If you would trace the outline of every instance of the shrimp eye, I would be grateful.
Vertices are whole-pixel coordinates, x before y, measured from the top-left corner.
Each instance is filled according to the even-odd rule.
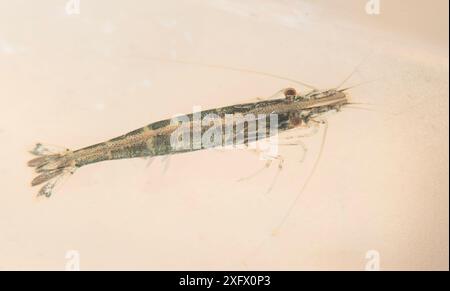
[[[284,90],[284,94],[287,100],[292,101],[295,97],[297,94],[296,90],[293,88],[288,88]]]

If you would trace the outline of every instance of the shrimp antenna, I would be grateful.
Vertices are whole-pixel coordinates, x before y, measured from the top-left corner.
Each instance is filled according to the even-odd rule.
[[[360,62],[351,72],[336,88],[339,89],[357,72],[362,65],[364,63],[365,63],[368,58],[373,55],[374,51],[372,51],[360,61]]]
[[[300,197],[305,190],[308,186],[310,181],[314,175],[318,167],[325,145],[328,128],[328,122],[325,120],[323,120],[324,127],[322,140],[320,146],[319,153],[313,165],[313,167],[311,171],[297,195],[293,201],[285,214],[282,219],[272,233],[277,234],[286,221],[289,217],[297,203]]]
[[[381,80],[383,78],[380,78],[372,80],[362,82],[345,88],[344,89],[340,89],[337,91],[342,92],[343,92],[357,87],[371,83],[377,81]]]
[[[270,73],[258,71],[242,68],[238,68],[221,65],[212,64],[208,64],[183,60],[166,59],[154,57],[147,57],[144,59],[163,62],[169,62],[182,64],[202,66],[204,67],[215,68],[223,69],[233,71],[249,73],[270,77],[295,83],[303,86],[313,90],[318,90],[317,88],[309,84],[296,80],[286,77]]]

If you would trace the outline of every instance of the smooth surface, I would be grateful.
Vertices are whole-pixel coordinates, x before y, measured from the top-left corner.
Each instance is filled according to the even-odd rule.
[[[381,270],[448,270],[449,191],[448,174],[448,1],[389,1],[381,1],[380,15],[367,15],[364,1],[255,1],[81,1],[80,14],[66,15],[63,1],[0,1],[0,161],[0,269],[64,269],[68,261],[65,256],[71,249],[79,252],[81,269],[278,269],[300,270],[305,269],[365,269],[372,249],[379,253]],[[300,148],[284,149],[285,165],[270,193],[266,193],[277,171],[276,165],[246,182],[236,182],[264,166],[258,156],[246,151],[207,151],[172,157],[169,162],[159,159],[147,167],[148,160],[138,159],[100,163],[80,169],[62,185],[51,199],[42,201],[33,198],[39,189],[28,186],[33,176],[25,162],[31,157],[28,152],[36,141],[75,149],[106,140],[158,120],[191,110],[195,104],[207,108],[248,101],[260,96],[270,96],[281,88],[292,86],[306,90],[293,83],[257,75],[176,63],[152,61],[151,57],[174,59],[244,68],[281,75],[326,88],[338,85],[361,63],[347,85],[373,81],[351,90],[352,101],[370,103],[373,111],[348,109],[328,117],[329,127],[324,151],[317,170],[282,228],[275,236],[270,236],[303,186],[317,156],[323,132],[304,140],[308,150],[305,162],[299,164]]]

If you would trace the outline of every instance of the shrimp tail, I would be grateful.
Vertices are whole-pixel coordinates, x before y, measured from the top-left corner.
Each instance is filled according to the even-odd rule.
[[[73,174],[76,169],[75,160],[72,151],[66,149],[57,153],[53,153],[50,148],[39,143],[38,143],[30,153],[38,157],[32,158],[27,164],[28,166],[33,168],[38,175],[31,181],[31,186],[35,186],[44,184],[38,192],[38,196],[51,197],[54,188],[60,179],[67,174]]]

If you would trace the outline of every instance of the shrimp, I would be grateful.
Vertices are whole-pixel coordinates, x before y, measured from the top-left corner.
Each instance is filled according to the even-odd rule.
[[[28,166],[33,168],[38,175],[31,182],[32,187],[44,184],[39,191],[38,196],[50,197],[56,184],[62,176],[74,174],[76,170],[87,165],[104,161],[145,157],[168,156],[205,149],[205,146],[197,146],[192,142],[186,147],[179,149],[173,147],[172,141],[173,134],[183,126],[193,129],[197,122],[193,113],[186,115],[188,119],[187,125],[174,123],[172,119],[160,120],[110,140],[75,150],[66,149],[56,153],[50,151],[40,143],[30,152],[37,157],[28,162]],[[277,131],[282,132],[291,130],[308,124],[327,112],[340,110],[342,106],[350,104],[346,91],[337,89],[321,90],[314,89],[305,94],[300,94],[293,88],[282,89],[283,94],[281,98],[234,105],[206,110],[199,112],[202,117],[212,114],[218,117],[219,121],[224,121],[228,115],[241,114],[250,114],[269,121],[268,115],[277,116]],[[243,144],[248,144],[250,141],[251,131],[260,130],[255,128],[251,129],[243,124],[235,124],[234,129],[240,126],[248,131]],[[203,134],[212,129],[215,125],[205,125],[201,124],[199,133]],[[239,132],[234,131],[229,139],[236,140]],[[266,132],[268,131],[270,122],[266,122]],[[262,138],[270,137],[270,133]],[[223,130],[222,125],[218,129]]]

